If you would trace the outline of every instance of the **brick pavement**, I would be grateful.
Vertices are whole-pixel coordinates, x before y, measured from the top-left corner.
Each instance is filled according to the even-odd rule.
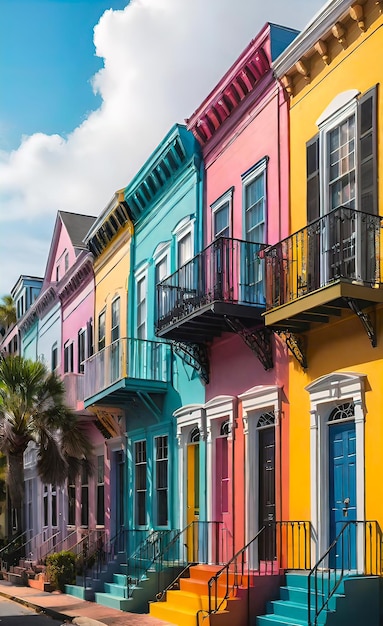
[[[0,579],[0,595],[34,609],[39,612],[43,612],[52,617],[63,621],[72,622],[80,626],[98,626],[103,624],[107,626],[171,626],[168,622],[163,621],[146,614],[140,614],[124,612],[97,604],[79,599],[69,595],[58,592],[47,593],[28,587],[17,586]]]

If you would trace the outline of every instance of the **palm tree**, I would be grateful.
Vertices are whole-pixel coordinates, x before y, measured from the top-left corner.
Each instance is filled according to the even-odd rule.
[[[16,323],[16,311],[14,301],[11,295],[6,295],[2,297],[2,302],[0,302],[0,326],[4,327],[5,330],[11,326],[11,325]]]
[[[0,358],[0,451],[6,455],[8,468],[7,477],[7,485],[12,506],[15,510],[18,523],[17,532],[24,531],[24,472],[23,455],[29,443],[34,443],[37,449],[37,471],[44,484],[62,485],[68,477],[72,479],[79,471],[84,462],[91,467],[92,449],[82,423],[78,419],[77,415],[64,405],[64,396],[65,392],[63,383],[57,375],[49,372],[43,363],[30,361],[19,356],[9,356]]]

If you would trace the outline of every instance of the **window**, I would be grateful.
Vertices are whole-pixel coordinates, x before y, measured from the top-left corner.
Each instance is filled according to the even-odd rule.
[[[146,524],[146,503],[147,481],[147,469],[146,446],[146,440],[135,442],[135,490],[136,494],[135,501],[135,520],[137,525],[141,526]]]
[[[73,349],[73,342],[67,342],[64,346],[64,373],[73,372],[74,370]]]
[[[98,321],[98,351],[102,350],[105,346],[105,324],[106,314],[105,309],[104,311],[100,313]]]
[[[146,326],[147,320],[147,279],[146,274],[137,279],[137,338],[142,339],[147,339],[147,334]]]
[[[89,499],[88,472],[87,467],[84,462],[82,466],[81,479],[81,526],[88,526],[89,518]]]
[[[120,335],[119,331],[120,317],[120,298],[116,298],[112,303],[112,317],[111,340],[112,343],[119,339]]]
[[[60,267],[58,264],[56,267],[56,281],[57,283],[60,279]]]
[[[52,346],[51,355],[51,369],[53,373],[56,369],[58,365],[58,353],[57,344],[55,344]]]
[[[178,240],[177,245],[177,259],[178,267],[182,267],[188,261],[192,258],[192,232],[188,232]]]
[[[377,214],[376,106],[376,88],[373,88],[360,97],[357,91],[353,90],[339,94],[327,108],[317,122],[320,132],[306,144],[307,189],[307,219],[308,223],[331,211],[341,207],[346,207],[370,213]]]
[[[69,253],[66,253],[64,259],[64,260],[65,271],[66,273],[69,268]]]
[[[52,485],[51,490],[51,523],[52,527],[56,527],[57,525],[57,489],[55,485]]]
[[[244,219],[245,240],[250,242],[261,243],[265,243],[265,213],[266,191],[265,183],[266,163],[264,159],[261,164],[258,164],[242,177],[243,187]]]
[[[86,358],[86,333],[85,329],[81,329],[78,333],[78,364],[77,371],[80,373],[84,373],[84,362]]]
[[[212,230],[213,238],[217,238],[221,236],[226,237],[231,237],[231,220],[232,202],[233,188],[230,189],[211,205],[212,213]]]
[[[43,491],[43,524],[45,527],[48,526],[48,486],[44,484]]]
[[[155,285],[157,285],[169,275],[169,259],[168,254],[166,254],[157,260],[155,267]],[[169,290],[165,288],[161,288],[160,290],[157,289],[156,297],[157,309],[157,319],[161,318],[166,313],[168,309],[169,295]]]
[[[68,525],[73,525],[73,527],[76,523],[76,488],[74,483],[72,483],[68,485]]]
[[[96,498],[97,496],[96,523],[98,525],[104,525],[105,519],[104,494],[104,455],[97,456],[97,491]]]
[[[157,506],[157,524],[160,526],[164,526],[168,524],[168,437],[166,436],[155,437],[156,465],[156,484]]]
[[[87,324],[87,357],[89,357],[93,355],[93,321],[91,318],[90,320]]]

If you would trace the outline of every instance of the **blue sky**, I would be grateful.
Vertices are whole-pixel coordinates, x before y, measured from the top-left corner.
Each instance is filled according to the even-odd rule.
[[[1,149],[17,149],[23,135],[30,135],[36,132],[67,134],[84,120],[88,112],[100,106],[101,98],[93,93],[90,79],[102,65],[102,59],[96,57],[93,42],[93,28],[107,8],[122,9],[129,3],[125,0],[0,0],[0,118],[1,122],[0,133]]]
[[[9,293],[21,273],[43,277],[57,211],[62,210],[97,216],[109,202],[115,191],[127,185],[149,155],[175,122],[183,122],[199,105],[241,52],[267,21],[301,29],[321,7],[323,0],[274,0],[270,3],[256,0],[132,0],[129,4],[124,0],[0,0],[0,296]]]

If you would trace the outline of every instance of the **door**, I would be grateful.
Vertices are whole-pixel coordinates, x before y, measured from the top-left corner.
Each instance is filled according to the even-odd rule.
[[[276,559],[275,523],[275,428],[271,427],[258,430],[259,436],[259,528],[266,527],[260,538],[259,547],[259,560],[268,561]]]
[[[330,527],[330,545],[342,529],[345,523],[356,519],[356,438],[354,421],[330,425],[329,430],[329,469]],[[330,567],[337,568],[342,567],[353,570],[356,566],[356,529],[354,525],[350,525],[343,534],[343,538],[338,544],[336,550],[332,550],[330,554]]]
[[[188,558],[189,562],[197,561],[198,549],[198,524],[191,524],[199,520],[199,443],[190,443],[187,448],[187,525],[189,526],[187,534],[187,544]]]

